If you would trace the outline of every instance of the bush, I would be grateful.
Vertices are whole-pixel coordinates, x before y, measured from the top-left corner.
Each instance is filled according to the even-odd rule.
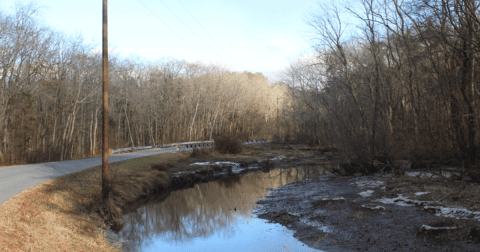
[[[238,137],[224,136],[216,136],[218,137],[214,137],[214,149],[218,152],[222,154],[238,154],[242,152],[244,147]]]

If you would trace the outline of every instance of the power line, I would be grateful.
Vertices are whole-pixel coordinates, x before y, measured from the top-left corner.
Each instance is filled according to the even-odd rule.
[[[178,34],[169,26],[159,17],[145,5],[142,1],[138,0],[137,1],[139,2],[148,10],[158,19],[166,26],[175,34],[189,46],[203,58],[206,58],[200,53],[192,46]]]
[[[193,15],[183,4],[180,0],[178,0],[180,3],[185,9],[192,17],[202,28],[210,37],[222,50],[222,51],[230,57],[229,55],[223,48],[210,34],[201,24]]]
[[[194,34],[211,50],[220,57],[222,57],[214,50],[199,36],[195,33],[193,29],[192,29],[171,9],[162,1],[160,0],[160,2],[176,16],[190,31]]]

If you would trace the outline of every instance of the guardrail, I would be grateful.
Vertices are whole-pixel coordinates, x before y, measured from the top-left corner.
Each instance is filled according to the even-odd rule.
[[[191,148],[209,148],[213,147],[214,143],[214,140],[210,140],[208,141],[202,141],[186,142],[180,143],[170,144],[172,148],[176,148],[176,150],[180,151],[185,150]]]
[[[113,154],[138,150],[143,150],[157,148],[176,148],[177,151],[184,151],[188,149],[199,148],[210,148],[214,146],[214,140],[209,140],[207,141],[198,141],[186,142],[172,143],[160,145],[147,146],[135,147],[120,148],[120,149],[111,150],[111,154]],[[268,142],[267,138],[263,138],[265,139],[262,139],[242,141],[242,144],[246,145],[263,143]]]
[[[262,139],[252,140],[242,141],[242,144],[246,145],[253,144],[263,143],[268,142],[267,138]]]

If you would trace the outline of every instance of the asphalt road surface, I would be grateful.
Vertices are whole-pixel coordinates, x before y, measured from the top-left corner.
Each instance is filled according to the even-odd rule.
[[[75,160],[45,163],[22,165],[12,166],[0,168],[0,204],[2,204],[6,201],[25,190],[36,185],[57,177],[99,165],[102,163],[101,157],[92,158]],[[113,155],[109,157],[109,163],[121,161],[141,157],[155,155],[168,152],[177,152],[176,148],[166,148],[164,149],[158,149],[141,151],[129,153]]]

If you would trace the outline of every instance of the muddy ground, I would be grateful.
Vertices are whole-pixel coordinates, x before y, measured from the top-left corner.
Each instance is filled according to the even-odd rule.
[[[408,171],[402,175],[396,176],[392,174],[376,174],[372,176],[338,177],[332,174],[318,176],[309,180],[287,185],[271,191],[271,195],[260,201],[259,217],[282,225],[295,232],[294,236],[310,247],[327,251],[480,251],[480,231],[479,224],[480,216],[478,200],[479,185],[460,179],[451,172],[451,176],[440,176],[443,167],[429,173],[414,172]],[[319,162],[315,165],[331,165],[332,162]],[[470,194],[460,193],[468,190]],[[317,153],[317,157],[326,154]]]
[[[368,176],[339,177],[333,174],[317,175],[308,180],[287,185],[271,191],[271,195],[258,202],[259,207],[257,212],[260,218],[284,225],[288,229],[295,231],[294,237],[310,247],[327,251],[480,251],[480,185],[459,179],[459,171],[449,167],[438,167],[432,170],[415,172],[407,168],[399,173],[380,173]],[[338,150],[297,146],[264,144],[248,148],[244,154],[218,157],[208,155],[192,158],[170,166],[170,185],[163,198],[167,197],[171,191],[192,187],[195,184],[244,174],[261,170],[265,171],[303,166],[321,166],[328,170],[334,169],[341,160]],[[144,199],[123,208],[124,212],[134,209],[153,198],[146,195]],[[240,169],[227,165],[215,165],[219,161],[228,161],[240,164]],[[195,162],[209,162],[210,165],[190,165]]]

